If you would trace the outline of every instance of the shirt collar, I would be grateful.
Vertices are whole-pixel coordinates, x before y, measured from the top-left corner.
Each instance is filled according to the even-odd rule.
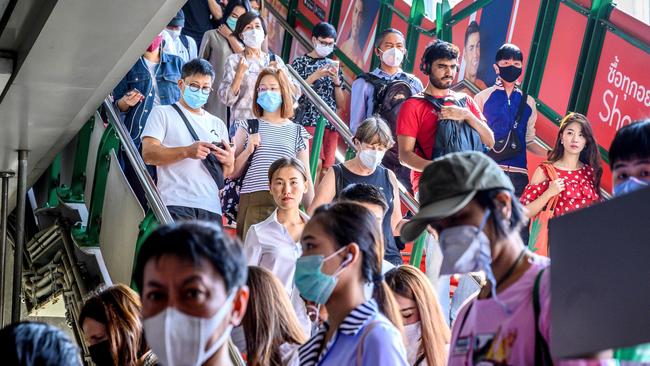
[[[337,333],[340,332],[346,335],[356,335],[378,311],[378,306],[375,300],[371,299],[353,309],[345,318],[337,330]],[[317,365],[317,363],[327,351],[324,346],[325,335],[330,327],[327,322],[322,325],[316,334],[306,343],[299,348],[300,365],[305,366]],[[332,340],[336,340],[337,334],[333,334]]]
[[[261,225],[266,225],[270,224],[283,225],[281,224],[280,224],[277,218],[277,213],[278,209],[276,208],[270,216],[261,223]],[[299,211],[300,216],[303,220],[305,223],[309,221],[310,217],[305,213],[303,211]]]
[[[395,73],[391,75],[382,70],[381,68],[377,67],[373,72],[374,75],[385,78],[395,78],[401,75],[402,74],[404,74],[404,72],[401,68]]]

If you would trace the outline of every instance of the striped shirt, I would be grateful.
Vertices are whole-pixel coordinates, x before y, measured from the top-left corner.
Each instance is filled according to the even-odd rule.
[[[366,366],[384,365],[399,366],[407,366],[405,349],[402,340],[401,334],[385,316],[379,312],[377,303],[373,298],[352,310],[345,318],[328,343],[324,345],[325,336],[329,328],[329,324],[325,323],[312,338],[299,349],[300,366],[330,365],[334,366],[351,365],[357,365],[357,356],[361,352],[361,365]],[[368,329],[366,335],[366,328],[372,323],[376,323],[374,327]]]
[[[311,137],[305,128],[288,120],[284,124],[271,123],[259,118],[259,126],[260,144],[255,151],[250,165],[245,176],[240,193],[241,194],[262,191],[269,191],[268,171],[272,163],[278,159],[285,157],[297,157],[298,153],[307,148],[307,142]],[[248,132],[248,122],[245,120],[236,122],[238,127]],[[244,147],[248,145],[248,136]]]

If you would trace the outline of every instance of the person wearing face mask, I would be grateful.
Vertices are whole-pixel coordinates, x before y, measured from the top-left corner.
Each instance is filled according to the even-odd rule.
[[[380,66],[371,72],[363,75],[355,80],[352,85],[351,98],[350,123],[350,128],[353,134],[364,119],[373,115],[376,111],[376,107],[381,101],[376,92],[380,90],[377,86],[381,80],[385,84],[398,80],[408,83],[411,88],[412,94],[417,94],[423,90],[423,86],[420,80],[413,75],[405,72],[401,69],[401,65],[407,52],[404,45],[405,40],[404,36],[399,30],[392,28],[388,28],[378,35],[375,42],[375,54],[380,60]]]
[[[223,179],[228,177],[233,173],[235,148],[230,145],[228,133],[224,122],[202,109],[210,93],[214,72],[207,60],[195,59],[183,65],[182,78],[177,82],[183,94],[179,103],[169,106],[157,106],[152,113],[143,132],[143,158],[146,163],[156,166],[158,175],[157,185],[162,199],[174,219],[200,219],[222,224],[222,210],[218,195]],[[211,170],[207,163],[214,163],[213,167],[216,171]]]
[[[78,322],[82,328],[86,345],[89,349],[90,357],[94,364],[98,366],[128,365],[133,366],[147,366],[156,364],[156,358],[150,350],[145,341],[142,334],[142,323],[140,317],[142,305],[137,294],[127,286],[119,284],[100,290],[87,299],[81,309]]]
[[[450,339],[450,331],[435,293],[428,278],[418,269],[409,265],[402,265],[391,270],[385,275],[387,284],[392,290],[399,305],[404,324],[407,354],[409,365],[418,366],[429,366],[446,365],[448,356],[448,347]]]
[[[609,161],[613,179],[613,193],[617,196],[650,186],[650,119],[640,121],[636,121],[619,129],[611,143],[609,151]]]
[[[239,325],[246,311],[249,293],[246,283],[247,271],[246,260],[239,242],[234,238],[224,233],[219,226],[201,220],[162,225],[147,237],[138,254],[135,265],[133,279],[142,300],[142,314],[145,339],[163,366],[226,366],[235,364],[231,359],[228,340],[233,327]]]
[[[614,196],[621,196],[642,189],[650,188],[650,119],[635,121],[619,129],[611,143],[609,150],[609,161],[612,172]],[[650,343],[614,350],[614,358],[620,361],[627,361],[643,363],[650,363]]]
[[[247,365],[254,366],[272,365],[293,366],[300,365],[298,357],[298,347],[308,339],[292,307],[289,299],[280,281],[267,269],[255,266],[249,266],[247,284],[250,291],[250,297],[247,310],[242,321],[247,347]]]
[[[535,100],[522,91],[519,87],[518,80],[522,73],[523,61],[523,54],[517,46],[512,44],[505,44],[496,52],[494,68],[498,76],[495,85],[480,92],[474,98],[494,133],[497,142],[489,153],[507,174],[512,181],[515,188],[515,195],[520,198],[525,187],[529,183],[527,165],[527,151],[546,158],[548,151],[535,140],[535,125],[537,117],[537,113]],[[522,237],[524,242],[528,242],[528,230],[522,230]]]
[[[318,208],[304,229],[301,240],[303,253],[296,263],[295,282],[303,297],[327,308],[328,319],[314,336],[299,348],[300,366],[378,365],[407,366],[406,355],[401,335],[402,323],[397,304],[381,273],[381,260],[379,252],[381,245],[381,231],[376,219],[368,209],[356,203],[340,202],[335,204],[322,206]],[[365,287],[370,282],[373,286],[372,297],[366,297]]]
[[[295,288],[293,279],[295,270],[294,263],[300,255],[300,248],[299,239],[308,220],[309,216],[299,209],[304,195],[309,189],[309,174],[305,167],[300,160],[292,157],[286,157],[279,159],[272,163],[268,171],[268,180],[271,194],[277,208],[270,216],[260,223],[251,226],[245,237],[244,248],[249,265],[259,266],[268,269],[280,280],[287,294],[290,298],[303,330],[307,333],[311,325],[307,315],[304,302],[300,298],[299,292]]]
[[[333,53],[337,34],[335,28],[329,23],[321,22],[312,29],[312,40],[313,50],[303,56],[297,57],[291,64],[294,69],[314,90],[334,112],[343,107],[345,100],[343,83],[343,75],[338,62],[328,57]],[[324,176],[334,163],[338,142],[338,134],[335,128],[327,121],[326,128],[323,136],[320,157],[321,168],[318,177]],[[314,135],[317,123],[321,115],[315,107],[306,96],[302,96],[299,101],[299,106],[296,111],[295,122],[304,126],[310,134]]]
[[[600,181],[602,174],[599,151],[590,123],[584,115],[577,113],[569,113],[561,122],[557,138],[553,149],[548,155],[548,159],[539,166],[534,172],[530,182],[525,188],[519,200],[526,207],[529,217],[533,218],[545,209],[551,209],[553,217],[560,216],[600,201]],[[543,255],[548,255],[548,249],[543,241],[539,243],[537,239],[540,234],[535,232],[535,226],[531,225],[530,241],[529,246]]]
[[[391,263],[398,265],[402,263],[402,259],[394,239],[394,232],[399,232],[397,227],[402,219],[401,204],[399,198],[399,190],[396,176],[393,172],[380,165],[385,151],[391,147],[394,142],[390,129],[384,121],[377,117],[369,117],[358,128],[354,138],[357,150],[356,156],[352,159],[340,164],[335,165],[324,177],[320,184],[314,200],[307,212],[314,212],[318,207],[335,199],[343,189],[354,183],[365,183],[378,187],[383,193],[386,199],[387,205],[386,213],[383,217],[382,231],[383,231],[386,251],[384,258]]]
[[[268,173],[272,163],[281,158],[295,158],[301,161],[306,170],[309,172],[308,141],[311,137],[303,127],[294,123],[290,119],[293,115],[293,102],[289,80],[283,69],[266,68],[261,71],[254,86],[253,99],[255,103],[253,107],[253,115],[259,126],[255,134],[248,129],[252,125],[251,120],[237,121],[234,142],[237,147],[235,153],[235,165],[232,177],[237,178],[243,175],[237,213],[237,236],[245,238],[250,227],[267,219],[277,207],[271,194]],[[312,202],[314,191],[310,175],[306,177],[307,188],[300,203],[307,206]]]
[[[121,112],[122,120],[125,125],[136,148],[141,151],[142,139],[142,132],[153,108],[160,105],[170,105],[177,102],[180,97],[180,90],[177,83],[181,76],[181,69],[184,61],[179,57],[165,52],[162,46],[164,31],[155,37],[146,49],[143,55],[135,63],[114,89],[112,95],[117,109]],[[144,191],[141,187],[134,170],[124,152],[120,151],[118,156],[125,175],[141,205],[146,209],[147,203]],[[154,178],[156,173],[155,167],[147,166],[149,173]]]
[[[404,241],[413,240],[429,226],[440,232],[440,245],[443,255],[441,274],[484,271],[488,281],[476,297],[464,305],[453,325],[448,365],[502,364],[507,365],[575,364],[607,365],[609,360],[595,360],[590,363],[572,363],[577,360],[552,360],[550,345],[550,295],[550,260],[529,251],[522,241],[518,231],[527,220],[523,208],[514,195],[514,188],[510,180],[495,162],[483,153],[471,151],[450,154],[435,160],[423,171],[420,183],[420,211],[401,230]]]
[[[181,34],[185,21],[184,13],[181,8],[177,14],[170,22],[164,30],[164,51],[166,52],[180,57],[183,61],[185,63],[197,57],[197,45],[194,39],[186,35]]]
[[[263,51],[262,46],[266,38],[267,31],[265,23],[259,14],[254,12],[247,12],[239,17],[233,35],[245,45],[244,51],[227,57],[224,70],[224,75],[218,90],[218,94],[221,100],[230,110],[230,132],[235,133],[235,121],[255,118],[253,113],[255,84],[261,71],[268,67],[273,67],[281,70],[286,73],[290,83],[291,94],[293,98],[292,103],[300,97],[300,86],[289,76],[284,63],[281,58]]]
[[[244,49],[243,44],[234,35],[238,18],[251,9],[248,0],[230,0],[223,11],[223,18],[219,20],[218,25],[215,29],[210,30],[205,33],[199,49],[199,57],[210,62],[215,72],[215,76],[212,88],[217,91],[224,76],[224,72],[227,58],[234,53],[241,53]],[[218,93],[212,93],[208,99],[205,108],[208,112],[218,117],[224,121],[228,121],[227,114],[227,107],[221,100]]]

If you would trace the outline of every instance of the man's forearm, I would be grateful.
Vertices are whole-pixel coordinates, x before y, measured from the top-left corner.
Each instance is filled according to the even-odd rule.
[[[467,117],[465,121],[470,124],[471,127],[475,129],[478,133],[482,142],[489,148],[493,148],[495,141],[493,132],[487,124],[483,121],[476,117],[473,113],[469,112]]]
[[[419,156],[413,151],[407,152],[400,152],[399,157],[401,164],[413,170],[418,172],[422,172],[431,162],[430,160],[427,160]]]
[[[181,147],[169,148],[162,146],[143,146],[143,159],[145,163],[150,165],[159,166],[169,165],[180,161],[187,158],[186,147]]]

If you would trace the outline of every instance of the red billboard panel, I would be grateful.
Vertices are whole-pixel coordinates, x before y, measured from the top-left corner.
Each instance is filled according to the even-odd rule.
[[[311,23],[315,25],[319,23],[324,21],[328,21],[332,0],[299,0],[298,5],[298,12],[307,17]]]
[[[567,109],[575,77],[582,44],[587,22],[587,17],[579,13],[563,3],[560,3],[556,22],[539,92],[539,99],[549,106],[558,114],[564,115]]]
[[[650,74],[648,68],[650,58],[648,53],[634,46],[615,34],[607,32],[596,74],[589,105],[587,115],[592,124],[596,139],[601,146],[608,148],[617,130],[633,121],[650,116]]]
[[[278,24],[278,20],[265,9],[263,16],[267,25],[268,34],[267,38],[268,40],[268,44],[270,49],[277,53],[281,52],[284,39],[284,30],[280,24]],[[286,19],[288,12],[287,8],[282,4],[281,0],[267,0],[266,6],[271,6],[276,10]]]

